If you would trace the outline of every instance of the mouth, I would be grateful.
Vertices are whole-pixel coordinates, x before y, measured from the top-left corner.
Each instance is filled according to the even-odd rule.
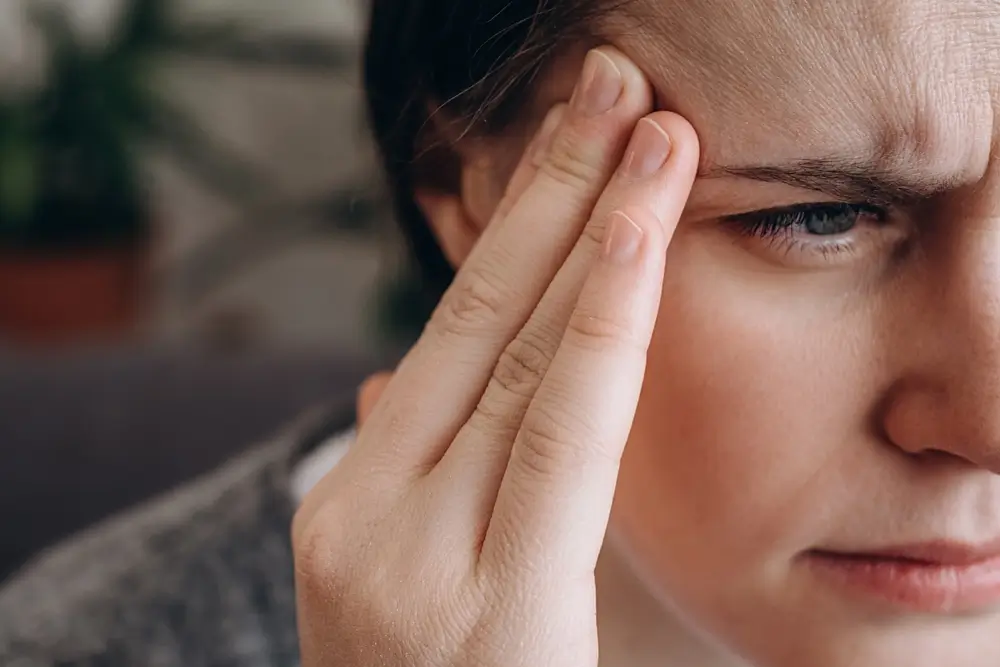
[[[978,545],[954,542],[939,541],[864,551],[813,550],[805,554],[806,561],[814,572],[847,593],[864,597],[902,611],[948,615],[974,613],[1000,608],[1000,540],[991,543]]]

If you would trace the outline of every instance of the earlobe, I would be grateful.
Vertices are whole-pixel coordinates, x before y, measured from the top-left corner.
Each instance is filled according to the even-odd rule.
[[[489,223],[502,195],[496,184],[495,175],[486,163],[471,161],[462,167],[458,193],[447,193],[430,189],[418,190],[415,195],[415,200],[429,223],[445,256],[453,266],[458,267],[462,264]]]
[[[478,234],[483,233],[499,203],[503,193],[502,188],[498,188],[497,181],[498,176],[495,172],[491,160],[481,157],[464,165],[461,171],[461,198],[469,217],[469,221],[477,230]]]

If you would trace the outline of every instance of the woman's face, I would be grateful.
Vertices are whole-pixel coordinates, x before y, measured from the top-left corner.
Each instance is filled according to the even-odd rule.
[[[966,559],[958,545],[1000,548],[1000,0],[840,0],[834,3],[635,0],[608,24],[607,39],[635,60],[655,85],[660,106],[684,114],[698,130],[703,148],[703,171],[669,251],[663,300],[639,410],[621,472],[612,530],[648,584],[694,621],[756,662],[785,666],[993,667],[1000,656],[1000,575],[989,571],[954,597],[947,569],[872,565],[871,552],[900,549],[919,561]],[[575,65],[557,68],[544,88],[565,96],[575,83]],[[825,552],[869,553],[867,562],[824,557]],[[906,547],[955,545],[923,552]]]

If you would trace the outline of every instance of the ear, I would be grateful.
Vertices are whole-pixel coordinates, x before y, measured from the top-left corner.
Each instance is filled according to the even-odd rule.
[[[449,193],[428,189],[419,189],[415,194],[415,200],[429,224],[446,258],[456,269],[464,262],[488,224],[503,194],[498,185],[498,177],[486,159],[479,159],[464,163],[461,168],[459,193]]]

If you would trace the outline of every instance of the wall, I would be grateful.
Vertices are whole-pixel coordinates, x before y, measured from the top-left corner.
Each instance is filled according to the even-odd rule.
[[[304,233],[297,231],[305,221],[269,212],[240,221],[237,208],[217,197],[160,151],[150,154],[150,164],[158,229],[155,263],[156,290],[151,321],[146,333],[152,340],[179,341],[216,337],[237,338],[249,346],[317,346],[366,352],[378,344],[372,334],[369,308],[386,253],[385,243],[355,235]],[[214,140],[226,145],[262,171],[280,196],[294,201],[311,198],[342,184],[371,187],[379,180],[361,114],[356,66],[335,77],[301,74],[193,60],[174,60],[164,69],[163,82],[173,98],[196,115]],[[232,20],[257,31],[307,35],[356,46],[364,18],[363,1],[347,0],[185,0],[179,2],[181,20]],[[57,0],[3,0],[0,4],[0,80],[10,85],[27,85],[39,75],[38,50],[18,16],[28,2],[52,2]],[[62,0],[72,9],[82,30],[98,42],[120,7],[120,0]],[[213,246],[213,258],[248,245],[256,251],[192,290],[191,271],[207,262],[203,256]]]

